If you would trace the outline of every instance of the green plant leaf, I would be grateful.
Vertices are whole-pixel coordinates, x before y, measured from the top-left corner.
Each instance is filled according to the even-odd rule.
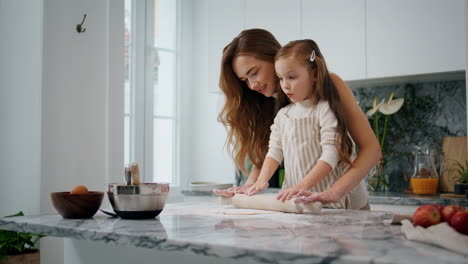
[[[11,217],[20,216],[24,216],[23,212],[21,211],[13,215],[5,216],[6,217]]]
[[[462,164],[458,161],[454,160],[453,163],[449,169],[449,173],[455,173],[457,177],[455,178],[456,180],[456,182],[463,183],[468,183],[468,160],[463,163],[465,164]]]
[[[6,230],[0,230],[0,260],[7,255],[20,254],[26,250],[30,248],[34,248],[36,243],[40,238],[44,237],[44,235],[38,235],[30,233],[22,232],[18,232]],[[25,216],[22,211],[21,211],[16,214],[5,217]]]
[[[13,239],[11,238],[16,236],[16,232],[7,230],[0,230],[0,241],[7,241]]]

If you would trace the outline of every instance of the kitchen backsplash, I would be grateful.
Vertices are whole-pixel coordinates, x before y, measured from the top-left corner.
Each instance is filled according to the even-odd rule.
[[[369,87],[359,87],[353,88],[355,96],[364,112],[372,107],[375,95],[379,98],[379,102],[383,99],[388,100],[391,93],[395,92],[395,98],[405,98],[404,106],[395,114],[390,116],[387,128],[386,144],[384,148],[384,153],[387,162],[386,169],[390,184],[389,191],[403,192],[407,187],[407,181],[412,173],[412,146],[426,144],[440,152],[442,137],[453,136],[467,136],[466,88],[465,81],[455,81],[425,82],[414,82],[410,83]]]

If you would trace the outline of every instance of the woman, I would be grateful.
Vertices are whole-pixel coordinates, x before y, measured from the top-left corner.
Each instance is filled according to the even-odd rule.
[[[231,147],[236,167],[243,169],[244,159],[249,158],[253,166],[245,185],[224,190],[215,190],[216,195],[231,196],[237,193],[243,193],[256,182],[265,157],[267,152],[271,125],[278,110],[289,103],[286,96],[279,87],[279,82],[274,69],[274,57],[281,46],[270,32],[260,29],[250,29],[243,31],[224,48],[221,68],[220,85],[221,89],[226,96],[225,104],[217,119],[228,128],[227,144]],[[306,201],[319,201],[325,204],[337,202],[363,180],[372,167],[377,163],[381,156],[380,146],[372,130],[366,117],[358,105],[351,90],[340,77],[335,74],[331,74],[331,78],[338,91],[350,135],[359,149],[359,154],[344,175],[338,180],[327,191],[316,193],[311,193],[305,190],[299,191],[297,195],[307,196]]]

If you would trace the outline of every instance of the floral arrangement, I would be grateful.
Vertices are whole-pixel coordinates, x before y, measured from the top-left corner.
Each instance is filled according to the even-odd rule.
[[[373,107],[365,113],[369,117],[373,117],[373,129],[381,148],[382,153],[384,153],[385,141],[386,138],[388,121],[390,116],[396,113],[400,110],[404,103],[404,98],[394,99],[395,92],[392,93],[387,101],[384,99],[377,105],[378,99],[377,97],[374,98]],[[372,191],[383,191],[387,190],[389,184],[386,178],[385,171],[385,160],[383,156],[382,158],[378,163],[375,168],[371,170],[368,180],[368,188]],[[382,115],[384,116],[383,127],[380,121],[380,117]]]

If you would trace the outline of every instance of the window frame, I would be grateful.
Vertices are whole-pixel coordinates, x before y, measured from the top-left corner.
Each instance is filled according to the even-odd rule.
[[[180,46],[179,45],[181,21],[180,12],[180,1],[176,0],[176,20],[175,45],[174,50],[166,48],[159,48],[154,46],[154,20],[155,0],[131,0],[131,15],[130,13],[131,24],[129,49],[130,51],[129,72],[130,94],[130,114],[124,113],[124,118],[129,116],[130,120],[129,131],[124,132],[129,134],[129,149],[128,158],[130,162],[135,161],[139,163],[142,180],[146,182],[161,182],[154,173],[154,142],[153,137],[154,127],[156,119],[169,119],[173,120],[173,138],[172,147],[173,151],[172,164],[172,177],[171,188],[175,187],[179,188],[181,184],[179,163],[180,157],[180,117],[179,78],[180,60],[178,52]],[[172,105],[173,109],[172,116],[167,116],[155,115],[154,110],[155,101],[154,62],[155,54],[158,50],[173,53],[174,58],[173,101]],[[150,175],[153,177],[149,178],[145,175]]]

